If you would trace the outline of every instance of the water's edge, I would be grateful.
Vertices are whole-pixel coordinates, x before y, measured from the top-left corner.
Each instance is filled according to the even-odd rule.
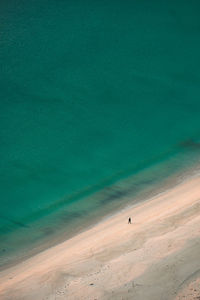
[[[193,176],[199,172],[199,160],[198,155],[193,155],[193,160],[190,152],[189,158],[187,153],[180,154],[167,160],[154,165],[150,168],[144,169],[143,171],[117,181],[113,184],[109,185],[98,191],[84,198],[79,199],[66,207],[62,206],[57,210],[43,218],[32,222],[26,227],[22,227],[17,231],[15,230],[9,234],[1,245],[1,256],[0,271],[14,265],[46,249],[64,241],[83,231],[87,230],[96,224],[130,206],[138,204],[143,201],[147,201],[151,198],[173,187],[189,177]],[[190,156],[190,164],[187,163]],[[88,206],[84,206],[87,202]],[[182,164],[179,163],[182,159]]]

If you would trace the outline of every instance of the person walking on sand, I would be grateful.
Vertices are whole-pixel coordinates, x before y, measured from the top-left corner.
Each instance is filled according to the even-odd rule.
[[[129,217],[128,222],[128,224],[131,224],[131,217]]]

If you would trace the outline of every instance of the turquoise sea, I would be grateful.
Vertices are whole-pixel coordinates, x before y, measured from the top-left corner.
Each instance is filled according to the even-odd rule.
[[[115,1],[11,0],[3,0],[0,4],[0,196],[0,266],[4,266],[28,251],[44,244],[51,239],[55,241],[58,236],[69,237],[72,232],[76,233],[108,213],[131,202],[134,197],[142,197],[144,190],[150,194],[157,183],[179,170],[187,168],[199,162],[200,137],[200,0],[157,0]]]

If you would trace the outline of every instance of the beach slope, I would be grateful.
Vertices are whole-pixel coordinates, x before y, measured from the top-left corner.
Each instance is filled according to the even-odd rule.
[[[0,273],[0,300],[42,300],[83,299],[87,300],[102,299],[132,299],[139,300],[200,299],[200,176],[194,176],[149,200],[125,209],[91,228],[62,243],[24,261]],[[128,217],[132,217],[132,224],[128,224]]]

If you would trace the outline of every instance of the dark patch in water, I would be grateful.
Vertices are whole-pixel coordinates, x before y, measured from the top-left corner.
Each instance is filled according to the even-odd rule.
[[[189,140],[186,140],[180,143],[180,146],[184,148],[189,148],[193,150],[200,150],[200,143],[195,141],[191,139],[187,139]]]
[[[152,179],[148,179],[150,180],[144,180],[137,185],[140,186],[145,186],[143,185],[147,186],[145,185],[150,185],[154,183],[156,181]]]
[[[141,181],[136,184],[137,183],[132,183],[130,186],[125,189],[121,189],[118,187],[110,187],[105,190],[104,189],[104,193],[102,193],[102,197],[100,201],[100,204],[107,204],[113,201],[117,201],[121,199],[126,196],[131,195],[136,195],[145,187],[154,183],[154,180],[152,179],[148,179]]]
[[[54,230],[50,227],[44,227],[46,228],[42,228],[41,231],[46,237],[47,234],[47,236],[51,235],[56,231]]]
[[[83,217],[83,215],[87,214],[84,212],[86,211],[81,211],[83,212],[67,212],[63,213],[60,217],[64,224],[65,223],[69,223],[75,220],[76,219]]]
[[[115,190],[117,189],[111,189],[108,191],[108,189],[107,190],[101,200],[100,199],[101,204],[105,204],[112,201],[116,201],[124,197],[125,196],[127,196],[130,192],[130,190],[129,189],[125,190],[119,190],[121,189]],[[107,195],[106,195],[107,193],[108,192],[110,193]]]
[[[29,228],[29,226],[21,222],[15,220],[8,217],[2,216],[0,216],[0,218],[4,219],[5,220],[10,222],[11,223],[20,227],[27,228]]]

